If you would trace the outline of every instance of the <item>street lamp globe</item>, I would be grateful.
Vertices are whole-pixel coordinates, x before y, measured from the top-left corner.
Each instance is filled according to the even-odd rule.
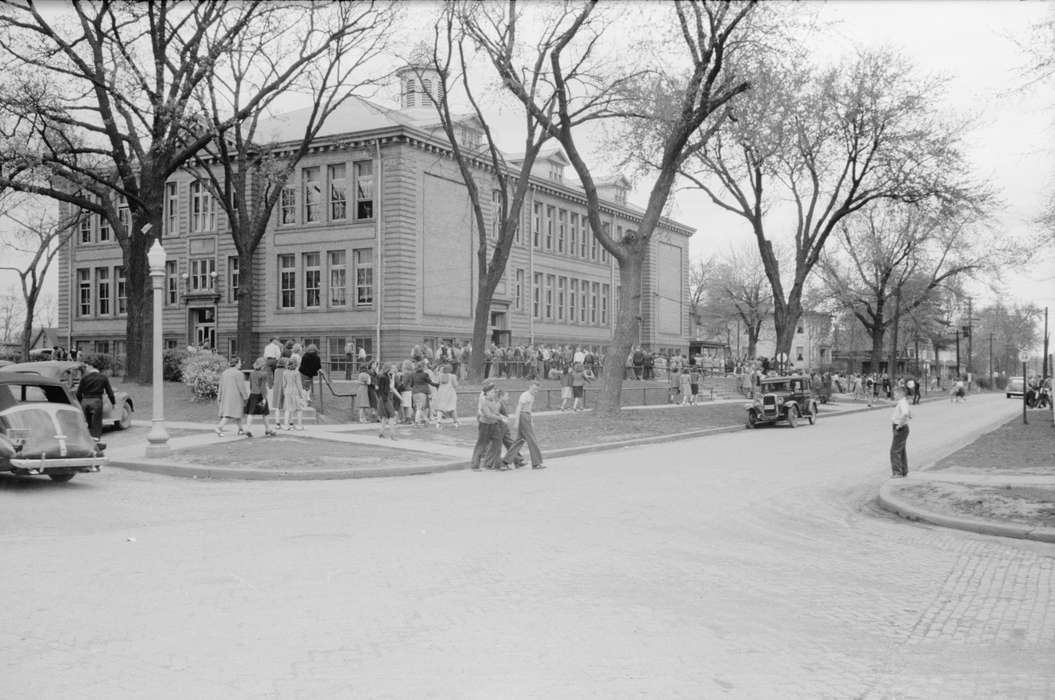
[[[156,239],[147,254],[148,262],[151,274],[163,274],[167,255],[159,239]]]

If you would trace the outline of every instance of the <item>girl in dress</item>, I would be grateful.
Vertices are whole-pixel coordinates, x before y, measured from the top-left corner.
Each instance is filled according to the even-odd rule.
[[[253,421],[253,417],[258,415],[262,417],[266,437],[276,434],[270,427],[269,418],[270,411],[266,397],[267,391],[267,385],[269,374],[265,370],[266,362],[263,357],[258,357],[253,364],[253,370],[250,376],[249,385],[250,394],[247,401],[246,420],[246,437],[253,437],[250,429]]]
[[[371,421],[367,419],[371,411],[370,393],[371,379],[369,372],[362,371],[358,373],[358,385],[356,389],[355,404],[358,410],[358,422],[363,424]]]
[[[435,398],[435,409],[437,413],[437,427],[440,419],[447,420],[452,420],[455,427],[461,426],[457,414],[457,390],[458,386],[457,379],[452,373],[450,365],[443,365],[438,376],[439,387],[436,391]]]
[[[283,401],[281,405],[282,417],[282,428],[290,430],[303,430],[303,409],[305,405],[306,392],[303,388],[299,373],[299,362],[292,357],[287,362],[287,368],[283,376]],[[295,416],[296,424],[291,424],[291,416]]]
[[[393,377],[396,371],[395,365],[391,365],[376,376],[377,410],[381,425],[379,438],[385,438],[387,429],[389,439],[396,440],[393,421],[397,415],[394,408],[392,395],[394,381]]]

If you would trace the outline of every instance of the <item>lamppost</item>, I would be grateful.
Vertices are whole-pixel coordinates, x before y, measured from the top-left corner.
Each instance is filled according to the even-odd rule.
[[[162,457],[168,455],[170,449],[168,444],[169,436],[164,425],[163,394],[162,341],[162,308],[166,253],[159,240],[156,239],[147,254],[153,293],[153,406],[152,428],[147,436],[148,445],[146,449],[146,457]]]

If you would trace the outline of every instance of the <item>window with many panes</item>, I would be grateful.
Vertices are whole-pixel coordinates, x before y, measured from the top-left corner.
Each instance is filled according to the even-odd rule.
[[[578,293],[579,282],[575,279],[571,279],[569,285],[568,312],[568,321],[572,323],[576,322],[577,310],[576,304]]]
[[[539,248],[541,244],[542,218],[542,204],[537,202],[533,204],[532,221],[532,244],[534,248]]]
[[[585,215],[582,218],[582,224],[580,232],[580,245],[579,256],[585,259],[587,257],[589,241],[592,237],[592,235],[588,220]]]
[[[166,302],[169,305],[174,305],[178,303],[178,266],[176,261],[166,261],[165,268]]]
[[[237,303],[239,286],[239,258],[236,256],[229,256],[227,259],[227,287],[228,301]]]
[[[545,319],[553,319],[553,301],[555,281],[555,275],[547,275],[545,279]]]
[[[524,283],[525,277],[524,270],[518,267],[515,271],[515,282],[514,305],[515,310],[522,311],[524,306],[524,301],[523,297],[524,293]]]
[[[565,251],[567,220],[567,216],[568,212],[561,208],[558,212],[557,235],[556,245],[558,253],[563,254]]]
[[[304,304],[305,308],[317,308],[321,306],[321,255],[317,252],[303,253],[304,281]]]
[[[542,277],[541,273],[537,272],[533,274],[533,287],[532,291],[533,297],[533,316],[536,318],[540,318],[541,309]]]
[[[492,191],[492,213],[491,238],[497,240],[500,232],[501,218],[501,192],[496,189]]]
[[[356,219],[360,220],[374,218],[374,177],[372,161],[360,161],[354,163],[355,190],[356,200]]]
[[[604,234],[610,238],[611,236],[611,224],[608,222],[603,222],[602,225],[602,230]],[[600,249],[600,258],[602,262],[607,262],[607,250],[603,246],[597,245]]]
[[[89,244],[94,242],[93,235],[93,227],[92,216],[86,212],[82,212],[78,222],[79,234],[79,241],[83,244]]]
[[[111,298],[110,275],[109,268],[104,267],[95,269],[96,283],[96,311],[97,315],[109,315],[111,312],[110,308]]]
[[[279,280],[279,304],[280,308],[287,309],[295,308],[296,302],[296,257],[292,254],[283,254],[278,256]]]
[[[579,222],[579,213],[572,212],[570,215],[568,252],[572,255],[576,255],[578,248]]]
[[[609,321],[608,312],[609,308],[610,286],[606,284],[601,286],[601,319],[600,321],[602,325],[608,325]]]
[[[280,195],[280,224],[296,224],[296,188],[290,184],[282,188]]]
[[[555,221],[555,207],[551,206],[546,206],[545,236],[545,250],[553,250]]]
[[[590,323],[595,324],[597,323],[598,315],[598,307],[599,283],[595,282],[591,284],[590,307]]]
[[[127,315],[127,278],[124,266],[115,267],[115,279],[117,295],[117,313],[120,315]]]
[[[191,193],[191,232],[210,232],[215,230],[215,215],[213,198],[205,181],[198,180],[191,183],[190,189]]]
[[[334,307],[346,305],[346,288],[347,284],[346,263],[346,251],[328,251],[329,283],[329,306]]]
[[[165,197],[164,214],[165,220],[164,231],[164,235],[173,236],[177,234],[177,217],[178,195],[178,184],[174,182],[169,182],[165,184]]]
[[[579,322],[582,324],[590,324],[590,283],[586,280],[581,280],[580,289],[580,315]]]
[[[567,283],[567,278],[562,276],[557,279],[557,293],[556,306],[557,320],[562,321],[565,319],[565,307]]]
[[[591,235],[590,259],[596,261],[598,258],[598,250],[599,246],[598,241],[595,235]]]
[[[374,272],[373,249],[355,249],[353,253],[353,261],[355,272],[356,294],[356,306],[368,305],[373,303],[373,284]]]
[[[129,208],[127,204],[121,204],[118,208],[118,225],[124,234],[130,234],[132,229],[132,223]]]
[[[329,203],[330,215],[330,220],[343,220],[347,218],[347,192],[346,167],[344,163],[328,165],[328,172],[330,199]]]
[[[111,228],[109,220],[105,215],[99,215],[98,220],[98,242],[107,242],[111,240]]]
[[[91,273],[90,269],[84,268],[77,269],[78,291],[78,315],[82,317],[86,317],[91,315],[92,307],[92,292]]]
[[[191,291],[212,291],[214,286],[215,258],[210,257],[206,258],[194,258],[190,260],[190,285]]]
[[[304,206],[304,223],[317,222],[321,220],[322,187],[321,178],[321,170],[319,166],[303,168],[302,173],[302,194]]]

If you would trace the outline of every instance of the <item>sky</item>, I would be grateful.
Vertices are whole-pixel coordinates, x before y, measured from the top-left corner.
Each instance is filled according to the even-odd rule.
[[[1033,26],[1055,10],[1055,3],[990,1],[890,2],[859,0],[851,2],[807,3],[825,29],[821,40],[814,42],[817,57],[833,60],[851,55],[855,48],[882,46],[896,48],[916,64],[922,74],[939,74],[948,77],[946,110],[975,117],[976,127],[964,137],[964,145],[977,175],[990,181],[1004,201],[993,224],[992,235],[1011,235],[1020,240],[1037,231],[1033,223],[1055,184],[1054,158],[1055,90],[1051,84],[1035,86],[1031,91],[1020,90],[1025,81],[1021,71],[1028,61],[1020,45],[1030,42]],[[741,219],[714,207],[702,193],[684,190],[675,193],[670,216],[699,229],[690,246],[692,259],[704,258],[733,246],[751,245],[753,238]],[[988,279],[971,287],[976,308],[998,298],[1011,303],[1030,303],[1055,309],[1055,249],[1049,249],[1039,258],[1023,248],[1022,260],[1033,257],[1032,263],[1008,266],[1000,280]],[[12,272],[0,272],[0,291],[5,291],[18,281]],[[642,206],[648,196],[643,187],[631,194],[631,200]],[[395,106],[395,92],[391,96],[377,95],[375,101]],[[58,283],[53,272],[50,287]]]
[[[1032,27],[1055,9],[1055,3],[986,1],[888,2],[860,0],[852,2],[816,3],[818,21],[825,27],[825,41],[815,52],[822,59],[851,55],[855,47],[895,47],[918,66],[921,74],[939,74],[948,77],[945,110],[976,117],[976,128],[964,136],[965,149],[978,177],[990,180],[1003,200],[992,228],[993,235],[1010,235],[1024,239],[1037,228],[1030,222],[1038,216],[1055,183],[1055,138],[1055,91],[1050,83],[1022,93],[1018,88],[1026,82],[1020,71],[1028,61],[1019,45],[1029,42]],[[1042,258],[1022,267],[1012,266],[1004,271],[1002,280],[987,278],[984,284],[968,284],[976,307],[1001,297],[1005,302],[1032,303],[1055,311],[1055,250],[1048,250]],[[700,229],[689,249],[695,259],[754,241],[752,235],[740,218],[722,211],[694,192],[679,192],[671,215]],[[991,284],[1000,286],[997,293],[987,287]],[[1032,251],[1023,249],[1023,261]]]

